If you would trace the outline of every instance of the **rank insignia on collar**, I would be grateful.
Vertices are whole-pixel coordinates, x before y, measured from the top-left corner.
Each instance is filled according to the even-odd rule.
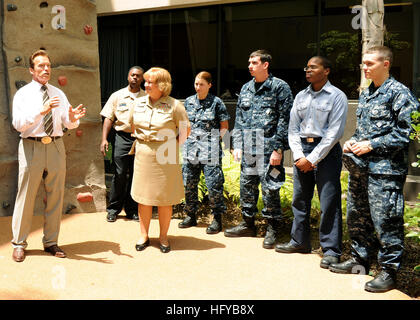
[[[170,105],[166,103],[161,103],[159,107],[163,109],[164,111],[168,111],[170,109]]]

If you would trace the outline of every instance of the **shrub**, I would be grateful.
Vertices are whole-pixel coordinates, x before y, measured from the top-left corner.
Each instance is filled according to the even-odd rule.
[[[414,207],[405,207],[404,217],[406,234],[405,237],[410,238],[420,244],[420,204],[416,203]],[[414,111],[411,116],[412,118],[412,126],[413,130],[409,138],[420,143],[420,111]],[[414,167],[420,167],[420,150],[417,154],[417,162],[413,162],[411,165]],[[416,272],[420,272],[420,264],[413,268]],[[420,192],[417,197],[420,201]]]

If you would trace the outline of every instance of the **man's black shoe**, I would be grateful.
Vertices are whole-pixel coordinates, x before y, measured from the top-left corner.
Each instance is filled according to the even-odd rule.
[[[117,215],[113,213],[108,213],[106,218],[108,222],[115,222],[117,218]]]
[[[328,269],[331,264],[335,264],[339,263],[339,257],[332,256],[330,255],[326,255],[321,259],[320,266],[321,268]]]
[[[222,223],[221,216],[219,213],[218,215],[214,215],[212,223],[207,227],[206,232],[208,234],[216,234],[222,231]]]
[[[369,292],[378,293],[386,292],[395,288],[396,284],[395,278],[395,271],[391,271],[386,269],[382,269],[380,273],[372,280],[366,283],[365,286],[365,290]]]
[[[178,227],[181,228],[187,228],[198,225],[197,224],[197,222],[195,216],[192,216],[188,215],[183,221],[178,224]]]
[[[290,243],[287,243],[279,244],[275,246],[275,250],[276,252],[285,253],[309,253],[311,252],[311,248],[310,247],[306,247],[294,245],[289,242]]]
[[[126,214],[126,218],[130,220],[139,221],[138,213],[135,213],[131,214]]]
[[[267,224],[267,228],[265,236],[263,243],[263,248],[268,249],[273,249],[275,245],[276,240],[278,233],[278,221],[269,221]]]
[[[367,264],[360,262],[357,258],[353,257],[348,260],[341,263],[334,263],[330,264],[329,269],[331,271],[336,273],[349,274],[360,274],[364,275],[368,274],[369,270],[369,266]]]
[[[255,237],[256,235],[256,228],[254,224],[250,225],[245,221],[242,221],[238,226],[230,228],[225,230],[224,235],[227,237]]]

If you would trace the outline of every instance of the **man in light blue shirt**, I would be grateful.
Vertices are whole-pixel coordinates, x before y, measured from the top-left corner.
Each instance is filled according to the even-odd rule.
[[[293,154],[294,164],[294,192],[292,206],[294,217],[290,243],[276,245],[276,252],[291,253],[297,252],[304,253],[311,253],[310,234],[310,222],[311,202],[316,184],[319,195],[321,206],[321,219],[319,231],[320,242],[324,255],[321,261],[321,267],[328,268],[329,264],[338,262],[341,254],[342,226],[341,193],[340,176],[342,165],[341,157],[342,151],[338,140],[343,136],[348,108],[348,102],[345,94],[329,82],[328,78],[331,68],[330,62],[325,57],[315,56],[309,60],[306,69],[306,80],[312,84],[297,94],[291,112],[288,133],[288,141]]]

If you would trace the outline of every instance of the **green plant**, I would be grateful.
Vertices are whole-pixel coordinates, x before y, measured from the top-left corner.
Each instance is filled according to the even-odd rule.
[[[414,111],[411,116],[412,118],[412,123],[411,125],[413,129],[412,133],[410,135],[410,139],[411,139],[420,143],[420,112],[418,111]],[[414,167],[419,167],[420,165],[420,150],[417,154],[417,162],[413,162],[411,165]]]
[[[240,163],[233,160],[233,156],[231,154],[228,150],[224,150],[224,155],[222,161],[222,167],[224,174],[225,181],[224,184],[224,193],[226,198],[230,198],[235,204],[239,206],[240,202]]]
[[[404,219],[406,230],[406,235],[404,235],[408,238],[412,238],[420,243],[420,206],[418,202],[416,205],[412,207],[406,206],[404,212]],[[417,198],[420,199],[420,193]]]
[[[420,243],[420,204],[417,202],[414,208],[408,207],[405,208],[404,216],[405,226],[407,232],[405,236],[408,238],[411,238]],[[414,111],[411,116],[412,118],[412,124],[413,131],[410,135],[410,139],[411,139],[420,143],[420,111]],[[417,162],[413,162],[411,165],[414,167],[420,167],[420,150],[417,154]],[[420,264],[413,268],[415,272],[420,272]],[[420,201],[420,192],[417,197]]]

